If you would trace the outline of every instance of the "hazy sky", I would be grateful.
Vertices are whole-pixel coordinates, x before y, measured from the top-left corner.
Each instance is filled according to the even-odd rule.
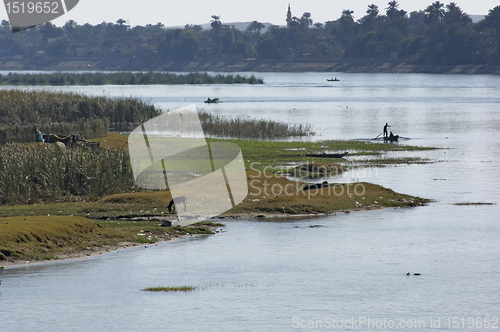
[[[162,23],[166,26],[182,26],[187,23],[194,24],[209,23],[211,15],[220,15],[222,22],[242,22],[256,20],[281,25],[285,24],[286,13],[288,4],[290,3],[293,16],[300,16],[305,12],[310,12],[314,23],[338,19],[343,9],[353,9],[356,20],[365,15],[367,6],[373,3],[379,6],[379,11],[384,12],[389,0],[384,1],[376,0],[351,0],[347,1],[325,0],[253,0],[245,1],[223,0],[189,0],[185,1],[157,0],[80,0],[78,4],[72,11],[51,22],[59,26],[71,19],[81,24],[97,24],[103,21],[114,23],[121,18],[129,21],[131,26]],[[477,15],[486,15],[488,10],[500,4],[498,0],[456,0],[457,5],[468,14]],[[399,0],[400,8],[409,12],[423,9],[436,0]],[[6,9],[0,9],[0,20],[7,19]],[[452,1],[440,1],[446,4]]]

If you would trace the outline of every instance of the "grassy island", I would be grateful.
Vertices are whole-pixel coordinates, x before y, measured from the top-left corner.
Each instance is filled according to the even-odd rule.
[[[156,72],[123,72],[111,73],[96,72],[94,73],[64,73],[42,74],[14,74],[10,73],[5,76],[0,75],[0,84],[5,85],[78,85],[82,86],[91,85],[163,85],[186,84],[264,84],[263,80],[257,78],[253,75],[249,76],[235,75],[230,74],[226,75],[210,75],[206,73],[199,73],[179,74]]]
[[[145,190],[135,186],[128,155],[128,134],[110,133],[105,137],[88,140],[99,145],[99,149],[89,149],[83,145],[61,150],[56,144],[38,143],[23,143],[0,145],[0,266],[23,262],[82,257],[134,245],[146,245],[195,234],[209,234],[222,225],[207,222],[186,227],[159,227],[162,221],[175,219],[166,206],[171,199],[170,190],[158,191]],[[249,194],[241,204],[223,214],[220,218],[260,218],[270,216],[320,215],[387,208],[413,207],[427,204],[426,199],[398,193],[384,187],[364,182],[342,181],[342,174],[347,170],[359,167],[375,167],[433,162],[412,156],[414,152],[431,148],[379,143],[368,141],[333,141],[311,142],[255,140],[231,138],[209,140],[234,142],[241,148],[247,172]],[[321,152],[349,154],[341,159],[321,158]],[[386,152],[399,152],[400,158],[386,158]],[[158,112],[153,110],[140,116],[152,116]]]
[[[176,287],[170,286],[164,287],[166,286],[159,286],[157,287],[150,287],[143,289],[142,290],[142,291],[159,292],[187,292],[196,290],[196,287],[192,286],[180,286]]]

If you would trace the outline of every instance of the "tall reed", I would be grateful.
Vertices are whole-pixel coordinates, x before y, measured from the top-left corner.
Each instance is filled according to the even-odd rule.
[[[53,144],[40,143],[27,145],[15,144],[9,144],[0,147],[0,204],[26,204],[74,200],[94,200],[100,197],[111,194],[130,191],[134,184],[129,159],[128,153],[122,149],[88,149],[84,147],[75,147],[71,149],[65,149]]]
[[[71,123],[84,119],[107,118],[111,122],[137,122],[146,121],[156,116],[160,115],[161,112],[152,105],[139,100],[131,98],[119,99],[111,99],[103,97],[90,97],[73,93],[55,92],[10,90],[8,91],[0,91],[0,124],[36,124],[57,123],[66,122]]]
[[[205,112],[200,112],[199,114],[203,129],[206,135],[240,138],[280,138],[296,136],[305,136],[314,134],[310,125],[305,124],[293,125],[271,120],[260,120],[248,119],[239,117],[235,118],[227,118],[219,115],[215,115]]]

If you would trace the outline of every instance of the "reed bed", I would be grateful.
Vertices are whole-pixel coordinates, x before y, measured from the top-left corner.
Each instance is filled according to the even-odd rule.
[[[22,135],[19,129],[12,129],[16,126],[35,126],[45,132],[52,130],[51,125],[65,123],[70,124],[99,119],[120,124],[138,124],[160,115],[161,111],[152,105],[136,99],[112,99],[101,97],[91,97],[70,93],[10,90],[11,91],[0,91],[0,129],[2,124],[8,125],[3,141],[32,142],[35,131],[31,129],[26,132],[24,141],[22,138],[14,139],[8,136],[14,131],[16,135]],[[215,136],[241,138],[281,138],[295,136],[305,136],[314,134],[310,125],[292,125],[271,120],[257,120],[242,118],[227,118],[205,112],[200,112],[200,119],[204,130],[207,135]],[[103,127],[95,125],[95,132],[87,131],[85,137],[90,138],[103,137]]]
[[[198,73],[180,74],[153,72],[139,73],[129,72],[107,73],[97,72],[99,73],[65,73],[43,74],[14,74],[10,73],[5,76],[0,75],[0,84],[7,85],[112,85],[141,85],[164,84],[168,85],[173,84],[264,84],[263,80],[259,79],[252,75],[250,77],[238,75],[210,75],[206,73]]]
[[[314,135],[311,125],[293,125],[271,120],[257,120],[238,117],[239,118],[226,118],[219,115],[215,115],[205,112],[200,112],[199,115],[202,127],[206,135],[218,137],[247,138],[282,138],[296,136],[305,136]]]
[[[128,153],[122,149],[88,149],[84,147],[77,147],[70,149],[65,149],[53,144],[40,143],[27,145],[9,144],[0,147],[0,204],[27,204],[79,200],[94,200],[106,195],[130,191],[134,184]]]
[[[107,118],[111,122],[139,122],[146,121],[161,114],[161,112],[152,105],[139,100],[130,98],[120,99],[111,99],[103,97],[90,97],[73,93],[13,90],[7,91],[0,91],[0,124],[25,124],[70,123],[85,119]]]

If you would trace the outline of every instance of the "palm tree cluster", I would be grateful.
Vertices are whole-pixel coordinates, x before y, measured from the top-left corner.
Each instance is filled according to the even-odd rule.
[[[219,15],[212,15],[209,29],[205,30],[199,25],[187,25],[182,29],[164,29],[163,24],[129,27],[122,18],[116,24],[104,22],[95,26],[89,24],[81,25],[69,20],[61,29],[49,23],[15,34],[11,34],[9,22],[3,20],[0,26],[0,55],[21,55],[33,58],[39,50],[52,57],[74,57],[85,46],[94,57],[108,58],[129,56],[134,58],[131,63],[143,61],[149,62],[163,58],[171,58],[175,60],[184,60],[196,57],[221,57],[277,59],[297,59],[353,58],[374,59],[395,58],[408,60],[420,64],[448,65],[465,64],[500,64],[500,6],[491,9],[483,20],[476,23],[453,1],[446,5],[438,0],[421,10],[409,13],[400,7],[398,1],[390,0],[384,8],[370,3],[362,17],[357,18],[352,10],[344,9],[338,19],[325,22],[314,22],[311,12],[305,12],[300,16],[292,16],[287,27],[274,25],[266,26],[258,21],[252,21],[244,32],[224,23]],[[130,52],[131,48],[136,52],[132,55],[123,55],[121,51]]]
[[[478,23],[473,23],[470,17],[454,1],[446,5],[437,0],[422,10],[409,13],[401,8],[397,0],[391,0],[383,10],[375,4],[368,5],[365,15],[356,20],[353,10],[347,9],[343,10],[339,19],[316,25],[312,29],[312,19],[310,13],[305,13],[300,19],[295,16],[289,29],[271,26],[266,33],[262,34],[257,49],[259,56],[267,58],[282,58],[292,53],[291,58],[302,57],[305,53],[310,58],[352,58],[375,59],[394,58],[410,60],[414,63],[439,65],[476,64],[500,64],[500,6],[491,9],[486,17]]]

